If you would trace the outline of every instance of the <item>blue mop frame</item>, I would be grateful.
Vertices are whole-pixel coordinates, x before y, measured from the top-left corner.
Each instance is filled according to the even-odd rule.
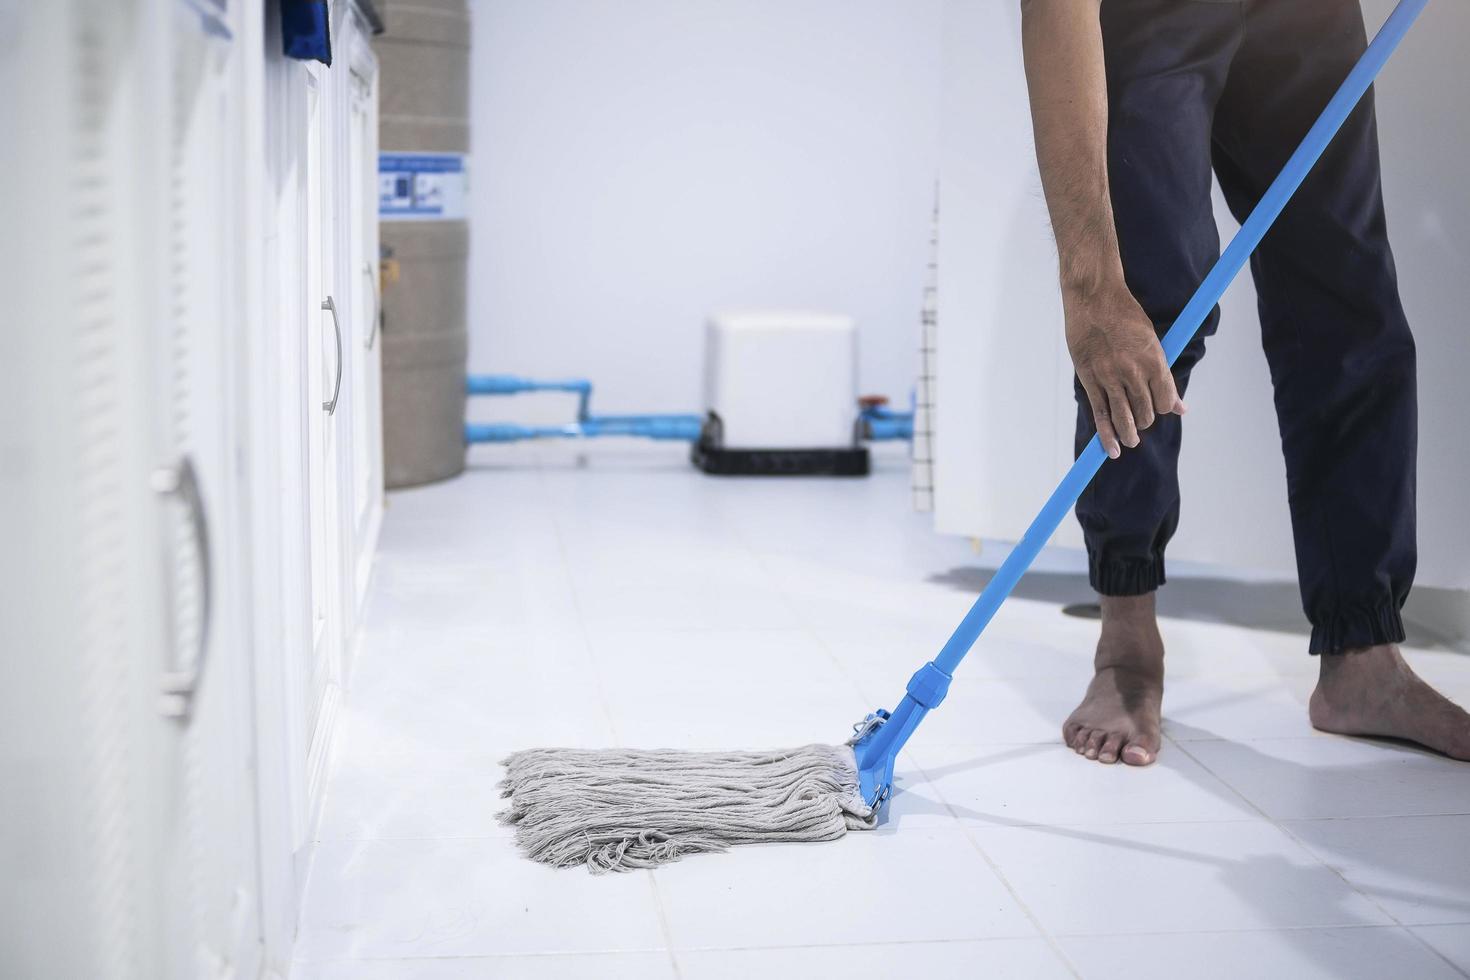
[[[943,701],[956,669],[1108,456],[1095,435],[1079,456],[937,656],[912,675],[902,699],[891,713],[880,708],[854,727],[853,744],[864,801],[877,809],[890,797],[896,756],[925,715]],[[1429,0],[1401,0],[1164,337],[1161,342],[1169,364],[1173,365],[1383,67]]]

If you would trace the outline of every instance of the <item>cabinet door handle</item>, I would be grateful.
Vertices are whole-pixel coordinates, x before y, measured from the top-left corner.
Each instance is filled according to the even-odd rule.
[[[336,364],[334,388],[330,399],[322,403],[322,407],[329,416],[334,415],[340,393],[343,370],[343,350],[342,333],[336,307],[333,299],[329,294],[322,302],[321,309],[331,313],[334,330],[336,357]]]
[[[187,721],[205,669],[210,643],[213,597],[212,557],[207,513],[193,461],[185,454],[174,465],[160,468],[152,476],[152,488],[161,495],[175,497],[184,503],[188,513],[198,559],[200,583],[200,613],[196,646],[192,659],[185,665],[174,664],[162,673],[160,685],[160,712],[166,716]]]
[[[370,330],[365,343],[365,348],[369,350],[373,348],[380,324],[381,314],[381,295],[371,261],[364,263],[363,271],[369,282],[374,301],[372,317],[370,323]]]

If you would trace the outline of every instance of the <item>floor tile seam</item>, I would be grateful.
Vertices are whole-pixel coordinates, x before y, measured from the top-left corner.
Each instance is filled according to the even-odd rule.
[[[564,578],[577,620],[578,631],[597,695],[597,700],[615,744],[623,744],[599,660],[588,629],[576,574],[571,566],[571,559],[561,521],[553,508],[551,509],[551,524],[561,562]],[[675,980],[681,980],[682,975],[679,963],[672,950],[670,929],[656,877],[649,870],[644,873],[652,894],[655,916]],[[544,467],[538,463],[539,484],[544,492],[547,488]]]
[[[1342,871],[1330,864],[1289,827],[1249,799],[1236,787],[1204,762],[1181,746],[1177,746],[1222,784],[1228,788],[1264,817],[1274,827],[1312,860],[1335,876],[1349,892],[1358,896],[1394,924],[1403,927],[1399,918],[1374,897],[1351,882]],[[1428,948],[1421,938],[1415,937],[1416,941]]]
[[[618,730],[613,709],[609,700],[605,682],[587,624],[577,583],[572,572],[561,521],[554,507],[551,511],[551,524],[570,599],[576,615],[577,630],[603,717],[616,745],[622,745],[622,739]],[[539,457],[536,461],[538,484],[544,495],[548,490],[545,469]]]
[[[1052,952],[1072,975],[1080,980],[1081,973],[1039,917],[1022,897],[1017,888],[1002,871],[998,864],[959,818],[950,802],[938,788],[918,762],[914,761],[915,766],[923,777],[927,785],[935,786],[935,792],[957,826],[959,831],[1005,889]]]
[[[338,956],[293,956],[293,963],[318,965],[327,964],[415,962],[423,961],[446,962],[492,960],[552,959],[582,957],[628,957],[664,954],[671,952],[667,947],[651,947],[581,950],[541,950],[525,952],[445,954]]]
[[[1236,799],[1269,823],[1276,825],[1276,820],[1260,806],[1250,799],[1239,789],[1208,765],[1195,754],[1185,748],[1188,743],[1175,739],[1166,732],[1161,732],[1162,739],[1197,765],[1220,785],[1226,788]]]
[[[1297,845],[1330,870],[1350,889],[1362,897],[1386,916],[1395,924],[1405,928],[1410,927],[1385,904],[1377,899],[1366,886],[1362,887],[1353,884],[1347,877],[1345,872],[1329,862],[1322,854],[1302,837],[1294,832],[1291,827],[1278,822],[1276,826]]]
[[[984,821],[955,815],[953,819],[957,827],[968,828],[978,833],[1014,830],[1061,830],[1094,831],[1111,829],[1177,827],[1225,825],[1233,827],[1248,825],[1274,825],[1270,820],[1253,816],[1218,817],[1179,819],[1116,819],[1093,821],[1008,820],[1004,822]],[[936,827],[925,829],[942,830],[946,828]],[[948,806],[949,801],[941,799]]]
[[[1291,925],[1210,929],[1191,928],[1174,930],[1160,929],[1121,933],[1117,930],[1095,931],[1059,931],[1055,934],[1062,940],[1111,939],[1132,939],[1196,936],[1238,936],[1271,935],[1285,933],[1337,932],[1342,931],[1412,931],[1411,927],[1395,922],[1377,923],[1346,922],[1340,923]]]
[[[970,944],[1002,944],[1009,943],[1046,942],[1041,935],[996,935],[997,936],[916,939],[868,940],[854,942],[782,943],[679,945],[672,947],[676,953],[771,952],[803,950],[835,950],[853,948],[927,946],[956,946]]]
[[[658,877],[651,868],[641,872],[646,876],[653,895],[655,911],[675,980],[682,980],[683,970],[677,956],[671,924],[668,916],[663,893],[658,881]]]
[[[796,623],[800,624],[800,632],[810,639],[814,640],[827,659],[847,682],[856,698],[865,698],[867,694],[818,630],[812,624],[799,605],[791,599],[789,589],[778,589],[782,604]],[[761,573],[773,582],[777,580],[771,569],[763,552],[750,545],[743,531],[737,530],[737,537],[752,556]],[[854,718],[855,725],[860,723],[860,718]]]
[[[1424,936],[1420,934],[1421,929],[1430,928],[1445,925],[1454,926],[1463,925],[1470,929],[1470,923],[1438,923],[1430,925],[1417,925],[1404,927],[1414,938],[1418,942],[1437,958],[1462,977],[1470,978],[1470,963],[1465,968],[1451,960],[1448,955],[1442,952]]]
[[[1357,821],[1430,819],[1449,817],[1470,817],[1470,810],[1447,810],[1445,811],[1390,813],[1357,814],[1336,816],[1292,817],[1277,818],[1279,823],[1286,824],[1298,824],[1311,823],[1318,824]]]

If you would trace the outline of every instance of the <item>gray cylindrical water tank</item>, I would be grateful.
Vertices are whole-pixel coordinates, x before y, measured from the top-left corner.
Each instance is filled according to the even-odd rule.
[[[454,476],[464,469],[467,225],[464,220],[384,220],[380,232],[385,254],[398,264],[398,280],[384,282],[382,340],[385,479],[388,488],[420,484]],[[376,0],[386,31],[374,41],[380,65],[380,151],[386,153],[466,153],[469,148],[469,19],[465,0]]]

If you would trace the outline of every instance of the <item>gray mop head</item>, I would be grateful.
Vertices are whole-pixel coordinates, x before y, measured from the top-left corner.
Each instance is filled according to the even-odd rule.
[[[530,859],[557,867],[584,865],[593,873],[636,870],[679,860],[684,854],[722,850],[737,844],[824,841],[839,838],[847,831],[873,829],[878,816],[861,797],[852,747],[814,744],[786,750],[735,752],[539,749],[517,752],[503,761],[507,772],[500,791],[511,803],[498,819],[515,827],[518,846]]]

